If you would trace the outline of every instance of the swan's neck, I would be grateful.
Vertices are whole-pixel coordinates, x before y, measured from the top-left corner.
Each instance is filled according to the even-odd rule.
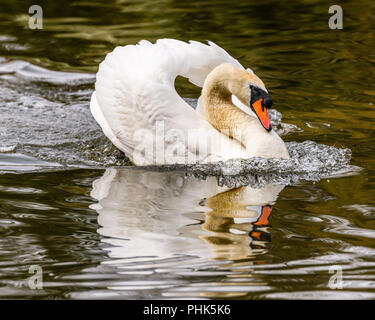
[[[206,78],[202,91],[202,106],[208,122],[216,129],[223,134],[232,138],[242,146],[248,157],[280,158],[289,158],[288,152],[281,138],[273,131],[267,132],[262,125],[256,116],[251,116],[232,103],[232,95],[236,96],[243,105],[250,107],[250,94],[249,85],[252,83],[264,89],[264,85],[258,77],[245,71],[228,64],[222,64],[214,69]]]
[[[248,128],[256,123],[257,119],[250,116],[234,105],[232,101],[232,96],[233,92],[228,88],[228,81],[215,81],[206,83],[202,91],[202,102],[205,114],[208,120],[212,126],[222,133],[238,141],[244,146],[246,146],[246,141],[248,137]]]

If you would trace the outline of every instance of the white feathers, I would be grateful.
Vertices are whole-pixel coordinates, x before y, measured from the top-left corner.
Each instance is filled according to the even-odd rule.
[[[161,39],[154,44],[144,40],[140,41],[138,45],[130,45],[115,48],[100,65],[95,86],[90,105],[93,116],[102,128],[105,135],[134,162],[138,164],[134,154],[141,143],[152,149],[154,142],[148,140],[152,138],[146,131],[155,135],[157,123],[162,121],[164,131],[177,128],[185,133],[193,129],[212,130],[212,126],[179,96],[174,88],[175,78],[179,75],[188,78],[190,82],[198,86],[202,86],[207,75],[217,66],[223,63],[231,63],[241,68],[241,64],[224,50],[212,42],[207,45],[194,41],[188,43],[171,39]],[[187,152],[194,154],[196,162],[199,157],[196,146],[187,144],[182,137],[177,136],[170,139],[165,139],[163,148],[187,148]],[[156,153],[151,151],[150,155],[141,154],[145,159],[142,164],[159,164],[169,162],[165,160],[159,162],[156,158]]]
[[[201,162],[208,163],[235,158],[266,157],[289,157],[285,145],[279,136],[273,130],[268,133],[257,120],[254,114],[233,95],[232,103],[250,117],[245,117],[241,114],[229,112],[217,121],[225,121],[236,130],[242,141],[235,138],[231,139],[227,133],[218,131],[207,121],[202,109],[201,98],[198,102],[198,110],[194,110],[179,96],[174,87],[175,78],[179,75],[188,78],[191,83],[202,87],[206,78],[211,71],[221,64],[228,63],[243,69],[240,63],[221,48],[209,41],[208,45],[193,41],[189,43],[171,39],[162,39],[153,44],[144,40],[138,44],[115,48],[100,65],[90,105],[92,114],[101,127],[105,135],[137,165],[187,164]]]

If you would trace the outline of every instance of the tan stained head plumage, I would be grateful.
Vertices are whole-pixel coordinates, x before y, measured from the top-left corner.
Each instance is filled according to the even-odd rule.
[[[202,100],[205,112],[209,122],[217,129],[221,131],[228,130],[230,131],[234,125],[248,120],[248,115],[245,114],[232,103],[232,95],[236,96],[243,104],[252,110],[266,131],[271,131],[272,127],[266,110],[272,106],[272,101],[266,88],[262,80],[252,72],[238,67],[228,63],[218,66],[210,72],[204,83],[202,91]]]

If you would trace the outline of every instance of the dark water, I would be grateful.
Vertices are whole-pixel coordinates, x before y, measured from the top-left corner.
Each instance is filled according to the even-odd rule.
[[[0,298],[138,298],[233,298],[237,299],[282,298],[344,298],[375,299],[375,142],[374,121],[375,85],[373,80],[375,71],[375,4],[371,1],[344,1],[344,30],[329,30],[328,4],[324,1],[242,1],[238,3],[223,1],[39,1],[44,13],[44,29],[28,30],[28,8],[35,2],[2,0],[0,16]],[[225,49],[245,66],[249,66],[263,79],[274,100],[273,122],[293,153],[294,169],[291,162],[279,168],[279,174],[265,176],[235,161],[220,168],[189,168],[150,170],[122,167],[127,163],[103,135],[88,109],[98,64],[115,46],[135,43],[142,39],[153,41],[163,37],[203,41],[209,38]],[[29,289],[29,268],[34,265],[41,266],[43,274],[43,289]],[[343,269],[343,289],[330,289],[331,267]],[[180,79],[176,86],[183,96],[196,99],[200,90]],[[273,164],[258,164],[257,169],[274,168]],[[228,177],[210,176],[219,171]]]

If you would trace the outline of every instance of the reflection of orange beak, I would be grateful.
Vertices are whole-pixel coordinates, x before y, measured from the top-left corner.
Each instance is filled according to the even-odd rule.
[[[268,225],[268,219],[271,213],[272,209],[272,207],[268,205],[262,207],[262,211],[261,215],[258,219],[254,224],[258,226],[264,226]]]
[[[272,130],[271,122],[270,121],[268,115],[267,110],[262,104],[263,98],[262,98],[258,100],[251,105],[252,110],[255,112],[259,120],[263,126],[268,132]]]

